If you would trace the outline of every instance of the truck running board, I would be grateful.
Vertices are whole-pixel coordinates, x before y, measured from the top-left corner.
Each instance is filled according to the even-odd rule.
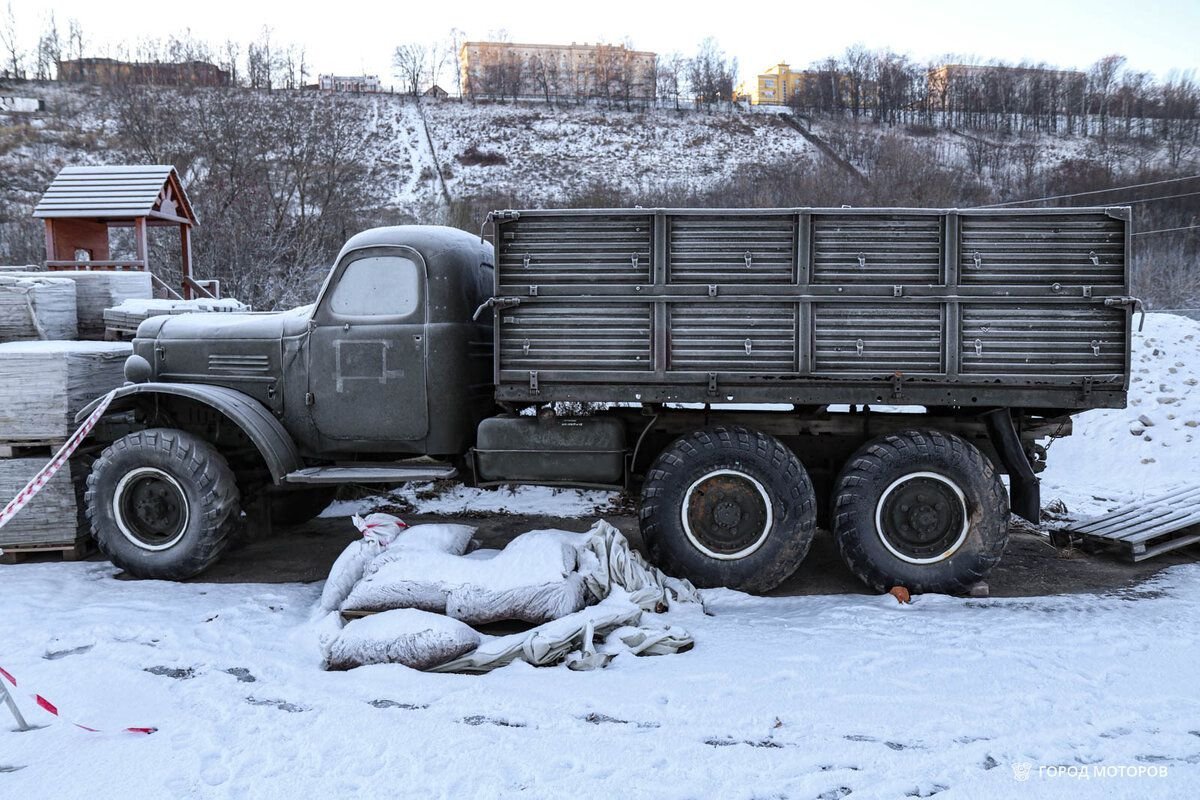
[[[1147,499],[1117,509],[1103,516],[1082,521],[1063,529],[1063,533],[1083,538],[1097,544],[1117,545],[1129,559],[1136,562],[1195,543],[1200,541],[1200,485],[1177,489],[1166,495]]]
[[[348,483],[371,484],[387,484],[418,481],[428,481],[452,479],[458,475],[457,469],[450,465],[432,464],[399,465],[395,464],[349,464],[345,465],[305,468],[288,474],[283,481],[288,484],[343,484]]]

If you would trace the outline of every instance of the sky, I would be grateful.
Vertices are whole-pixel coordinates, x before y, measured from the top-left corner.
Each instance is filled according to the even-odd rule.
[[[394,83],[390,54],[399,43],[443,41],[453,26],[465,31],[468,39],[488,39],[504,29],[513,42],[561,43],[631,40],[637,49],[691,54],[703,38],[713,35],[727,54],[737,58],[743,78],[782,60],[801,67],[860,42],[870,48],[889,48],[923,62],[947,56],[1043,61],[1064,68],[1084,68],[1111,52],[1127,56],[1129,67],[1165,78],[1171,71],[1200,69],[1200,0],[1005,0],[918,0],[764,3],[741,7],[732,3],[673,3],[621,0],[590,3],[532,0],[504,3],[461,0],[451,3],[385,3],[348,0],[311,6],[283,0],[205,0],[200,3],[98,3],[92,0],[10,0],[21,36],[32,44],[52,10],[62,30],[68,18],[78,18],[93,49],[102,55],[106,46],[190,29],[194,37],[216,43],[230,38],[249,42],[270,25],[274,42],[303,44],[314,73],[378,74],[385,84]]]

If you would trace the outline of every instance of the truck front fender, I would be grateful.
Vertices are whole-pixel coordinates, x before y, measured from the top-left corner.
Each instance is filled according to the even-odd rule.
[[[109,407],[109,411],[128,411],[149,400],[163,396],[179,397],[194,401],[213,409],[236,425],[256,447],[262,457],[274,483],[280,485],[284,476],[303,467],[303,462],[293,440],[281,423],[265,408],[251,397],[230,388],[199,384],[165,383],[148,382],[127,385],[117,390]],[[75,418],[77,424],[87,417],[102,401],[98,398],[78,413]]]

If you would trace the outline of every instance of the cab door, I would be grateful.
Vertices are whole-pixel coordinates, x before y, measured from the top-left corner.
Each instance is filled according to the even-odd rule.
[[[406,247],[376,247],[357,250],[345,255],[322,292],[313,316],[309,360],[309,398],[311,418],[320,435],[329,439],[368,443],[394,442],[398,445],[423,439],[429,430],[425,364],[427,341],[427,275],[424,261],[416,251]]]

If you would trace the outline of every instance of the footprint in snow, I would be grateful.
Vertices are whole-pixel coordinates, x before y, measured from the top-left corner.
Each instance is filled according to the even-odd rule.
[[[235,667],[223,670],[225,673],[235,677],[240,682],[252,683],[256,681],[256,677],[246,668]]]
[[[195,677],[195,673],[194,668],[190,667],[186,668],[175,668],[164,666],[155,666],[144,668],[144,671],[156,675],[168,677],[173,679],[186,680]]]
[[[826,791],[817,796],[817,800],[839,800],[851,794],[852,790],[848,787],[844,786],[840,786]]]
[[[488,724],[503,727],[522,728],[526,727],[524,723],[513,722],[506,720],[488,717],[481,715],[473,715],[465,718],[459,721],[465,724],[473,726],[479,726],[484,724]]]
[[[842,738],[850,741],[863,742],[872,742],[877,743],[881,741],[876,738],[864,735],[847,735]],[[907,749],[913,746],[897,742],[891,741],[883,741],[882,743],[892,750],[898,751]]]
[[[928,798],[947,790],[949,787],[939,784],[935,784],[927,789],[918,788],[906,793],[906,797]]]
[[[296,705],[286,701],[269,699],[259,699],[252,697],[247,697],[246,702],[252,705],[259,706],[271,706],[283,711],[290,713],[295,713],[307,711],[306,707]]]
[[[25,766],[21,765],[20,766],[14,765],[0,765],[0,773],[9,773],[18,771],[25,768]]]
[[[369,705],[379,709],[390,708],[397,708],[405,710],[419,710],[428,708],[428,704],[417,704],[403,703],[386,699],[376,699],[378,700],[369,701]]]
[[[597,725],[602,724],[622,724],[626,725],[633,724],[640,728],[657,728],[661,726],[656,722],[636,722],[617,718],[595,712],[591,712],[580,719],[589,723]]]
[[[757,748],[778,749],[785,747],[782,743],[770,739],[750,740],[736,740],[732,738],[712,738],[704,740],[704,744],[714,747],[727,747],[737,745],[746,745]]]
[[[76,647],[54,651],[47,651],[42,657],[47,660],[57,660],[68,656],[82,654],[91,650],[94,646],[93,643]]]

